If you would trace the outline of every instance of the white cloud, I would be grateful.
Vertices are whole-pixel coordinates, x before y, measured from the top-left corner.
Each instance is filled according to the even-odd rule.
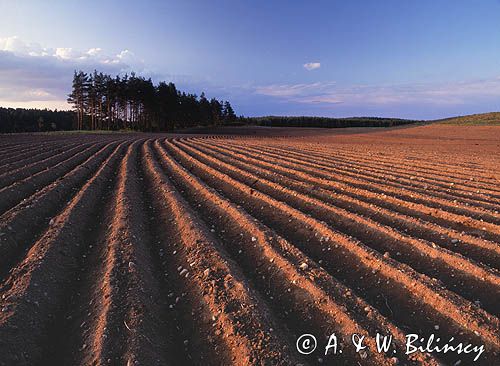
[[[82,51],[71,48],[46,48],[37,43],[26,42],[15,36],[13,37],[0,38],[0,106],[19,105],[32,106],[37,103],[41,105],[57,105],[59,109],[64,105],[69,108],[65,101],[70,90],[73,71],[79,69],[90,72],[96,69],[113,75],[133,71],[139,74],[145,72],[144,62],[128,50],[124,50],[114,55],[110,55],[100,48],[92,48]]]
[[[80,53],[76,51],[71,48],[56,48],[54,55],[54,56],[59,57],[59,58],[68,60],[69,59],[77,59],[82,57]]]
[[[92,48],[88,50],[87,53],[90,56],[97,56],[101,54],[102,53],[102,49],[100,48]]]
[[[28,43],[23,41],[16,36],[11,37],[0,38],[0,50],[12,52],[17,54],[21,54],[30,55],[28,54],[38,55],[42,54],[44,50],[39,44],[35,43]]]
[[[321,67],[321,63],[319,62],[308,62],[310,63],[306,63],[302,66],[307,70],[309,71],[313,70],[318,69]]]
[[[119,53],[113,58],[108,58],[103,61],[103,62],[108,63],[112,63],[116,64],[120,63],[131,64],[136,64],[141,62],[141,61],[134,53],[127,49],[125,49]]]
[[[144,61],[139,58],[132,52],[126,49],[121,51],[115,55],[106,54],[101,48],[96,47],[83,51],[68,47],[46,48],[37,43],[31,42],[26,42],[15,36],[10,37],[0,38],[0,51],[4,51],[9,52],[16,56],[22,57],[24,56],[53,58],[63,60],[67,60],[80,63],[99,64],[113,64],[122,66],[124,70],[130,68],[135,68],[138,72],[144,68]]]

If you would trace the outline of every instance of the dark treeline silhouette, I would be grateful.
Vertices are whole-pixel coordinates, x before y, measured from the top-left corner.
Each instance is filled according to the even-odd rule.
[[[268,116],[264,117],[258,117],[244,118],[240,120],[248,124],[254,124],[262,126],[283,127],[311,127],[334,128],[357,127],[388,127],[415,123],[420,121],[391,118],[367,117],[331,118],[325,117],[314,117],[300,116],[296,117],[290,116]]]
[[[138,76],[134,73],[114,77],[95,71],[90,74],[80,71],[75,71],[73,81],[73,89],[67,101],[72,104],[76,114],[76,129],[107,129],[111,130],[128,129],[147,131],[167,131],[179,128],[198,126],[214,126],[234,122],[237,118],[231,105],[228,101],[223,102],[213,98],[208,100],[203,92],[200,96],[179,91],[173,83],[160,82],[157,86],[149,79]]]
[[[75,113],[71,111],[53,111],[45,109],[4,108],[0,106],[0,133],[17,132],[32,132],[43,131],[66,130],[70,130],[74,128]]]

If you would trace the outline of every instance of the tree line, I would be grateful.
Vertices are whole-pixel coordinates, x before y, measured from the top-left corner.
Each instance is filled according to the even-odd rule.
[[[150,78],[146,79],[133,73],[114,77],[110,75],[95,71],[89,74],[82,71],[74,71],[72,90],[67,101],[72,105],[76,115],[76,129],[88,129],[93,130],[104,129],[109,130],[128,129],[146,131],[167,131],[200,125],[205,126],[215,126],[234,122],[237,118],[229,101],[220,101],[215,98],[208,100],[203,91],[199,97],[195,94],[183,92],[177,89],[174,83],[159,82],[156,86]]]
[[[361,127],[389,127],[414,123],[422,121],[391,118],[369,117],[357,117],[341,118],[319,117],[294,116],[268,116],[264,117],[258,117],[242,118],[241,120],[247,124],[251,124],[263,126],[278,127],[309,127],[332,128]]]
[[[54,111],[46,109],[5,108],[0,107],[0,133],[21,132],[53,131],[56,130],[70,130],[74,128],[75,114],[73,111]]]
[[[257,117],[241,117],[233,119],[224,119],[224,115],[216,114],[218,121],[226,125],[253,125],[285,127],[317,127],[332,128],[355,127],[387,127],[413,123],[423,121],[418,121],[390,118],[364,117],[338,118],[316,117],[299,117],[279,116]],[[77,129],[77,114],[73,111],[53,111],[45,109],[4,108],[0,107],[0,133],[15,132],[29,132],[63,130]],[[165,130],[184,126],[179,123],[168,123],[169,119],[165,119],[166,123],[163,127],[158,124],[157,130]],[[101,128],[107,128],[109,120],[95,116],[94,118],[99,128],[99,121],[101,121]],[[80,127],[87,128],[91,121],[91,116],[86,114]],[[169,109],[165,105],[163,114],[174,116],[175,109]],[[109,124],[111,129],[123,128],[120,123]],[[205,101],[200,104],[205,106],[205,112],[210,110]],[[208,124],[215,124],[213,119],[208,120]],[[191,119],[193,125],[198,124],[195,119]],[[175,122],[174,117],[170,121]],[[153,129],[157,128],[152,125]]]

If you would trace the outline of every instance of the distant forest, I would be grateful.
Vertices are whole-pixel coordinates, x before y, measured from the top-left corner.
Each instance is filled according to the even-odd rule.
[[[43,131],[66,130],[71,130],[75,128],[76,124],[76,114],[72,111],[53,111],[45,109],[4,108],[0,106],[0,133],[19,132],[32,132]]]
[[[157,119],[150,124],[141,115],[140,119],[145,124],[137,123],[135,128],[155,131],[167,131],[177,128],[190,127],[198,125],[210,126],[215,125],[252,125],[278,127],[310,127],[333,128],[360,127],[388,127],[408,124],[422,121],[389,118],[367,117],[335,118],[321,117],[282,117],[278,116],[260,117],[237,117],[226,118],[223,111],[214,114],[212,118],[205,119],[199,124],[193,115],[188,119],[189,123],[182,123],[180,119]],[[78,128],[78,114],[73,111],[55,111],[35,109],[9,108],[0,108],[0,133],[15,132],[29,132],[63,130],[72,130]],[[124,119],[115,116],[113,120],[96,114],[94,118],[94,128],[113,129],[134,128],[130,119]],[[79,128],[89,129],[92,124],[92,115],[83,113],[83,125]],[[171,113],[164,109],[164,113],[174,115],[176,108]],[[214,102],[216,112],[221,110]],[[203,102],[197,101],[199,105],[207,105]]]
[[[280,127],[309,127],[332,128],[363,127],[389,127],[414,123],[421,121],[392,118],[366,117],[333,118],[325,117],[314,117],[300,116],[296,117],[278,116],[269,116],[265,117],[253,117],[240,119],[247,124],[252,124],[261,126]]]

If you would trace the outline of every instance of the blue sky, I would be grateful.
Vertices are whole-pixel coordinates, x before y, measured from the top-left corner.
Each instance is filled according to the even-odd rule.
[[[172,80],[182,89],[230,100],[239,114],[254,115],[386,116],[423,119],[500,110],[500,0],[464,1],[427,0],[275,1],[202,0],[164,1],[10,1],[0,0],[0,106],[68,107],[64,101],[69,89],[73,69],[98,70],[114,73],[136,71],[155,80]]]

